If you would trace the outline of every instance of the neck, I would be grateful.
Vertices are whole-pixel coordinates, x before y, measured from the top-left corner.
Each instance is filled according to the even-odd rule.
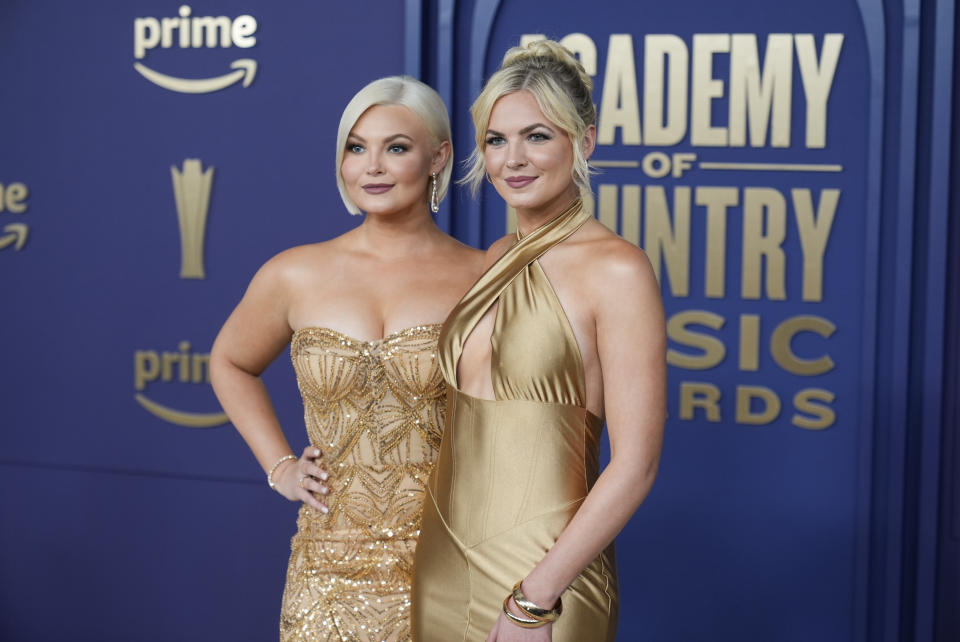
[[[557,217],[573,203],[575,199],[579,197],[579,188],[572,182],[569,187],[547,202],[534,208],[517,209],[517,225],[521,236],[525,236]]]
[[[375,254],[383,259],[394,259],[430,251],[433,246],[443,235],[431,215],[427,205],[424,201],[402,212],[380,213],[366,213],[363,223],[356,230],[358,249]]]

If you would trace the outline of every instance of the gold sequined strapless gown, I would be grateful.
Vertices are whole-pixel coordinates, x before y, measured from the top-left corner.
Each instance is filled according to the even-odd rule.
[[[586,409],[586,388],[581,355],[572,328],[537,258],[578,230],[589,218],[578,201],[558,217],[521,239],[479,279],[448,317],[439,340],[441,365],[447,386],[447,419],[436,467],[429,481],[413,579],[413,636],[419,642],[483,641],[498,618],[503,600],[516,582],[526,576],[550,549],[577,510],[597,478],[602,421]],[[580,574],[562,596],[563,612],[552,628],[553,642],[614,641],[618,603],[613,544]],[[495,400],[471,397],[458,389],[456,370],[465,340],[493,303],[498,303],[492,339],[491,371]]]
[[[310,443],[323,450],[322,464],[330,471],[327,515],[304,504],[300,508],[283,597],[280,630],[282,642],[351,641],[402,641],[410,639],[410,586],[414,552],[420,527],[425,485],[438,451],[444,414],[444,386],[436,351],[439,325],[413,327],[376,342],[357,341],[332,330],[317,328],[299,329],[292,338],[291,355],[305,409],[305,421]]]

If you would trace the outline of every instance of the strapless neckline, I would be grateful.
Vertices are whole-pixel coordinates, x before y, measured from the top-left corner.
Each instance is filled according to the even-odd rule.
[[[303,405],[304,422],[311,446],[323,449],[323,462],[330,472],[326,514],[302,503],[291,545],[279,630],[281,641],[325,639],[339,632],[347,639],[410,640],[410,590],[414,551],[420,529],[425,486],[441,442],[447,391],[436,355],[440,324],[423,324],[397,330],[377,339],[362,340],[335,329],[310,324],[296,330],[290,340],[290,355]]]
[[[381,338],[372,340],[360,339],[334,329],[322,326],[305,326],[294,331],[292,340],[303,334],[312,334],[316,333],[330,335],[344,340],[351,344],[372,345],[379,345],[399,338],[405,336],[418,336],[427,333],[436,333],[442,327],[442,323],[429,323],[403,328],[388,334]]]

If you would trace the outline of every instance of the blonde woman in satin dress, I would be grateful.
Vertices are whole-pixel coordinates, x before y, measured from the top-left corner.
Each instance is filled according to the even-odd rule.
[[[211,354],[211,381],[224,408],[268,476],[268,482],[284,499],[301,503],[282,602],[279,638],[284,641],[409,641],[410,581],[425,484],[437,454],[444,416],[443,387],[436,351],[439,324],[481,271],[482,253],[461,244],[438,229],[431,214],[446,192],[451,172],[450,126],[443,102],[433,89],[409,77],[389,77],[370,83],[349,102],[340,121],[336,157],[337,184],[349,212],[366,214],[360,226],[330,241],[293,248],[272,258],[255,275],[244,296],[219,333]],[[303,401],[309,445],[298,457],[292,453],[259,375],[288,345]]]
[[[417,641],[583,642],[615,639],[618,599],[613,540],[645,498],[656,475],[665,418],[665,326],[659,288],[645,254],[594,220],[583,208],[579,196],[589,189],[587,160],[595,147],[596,133],[591,81],[575,58],[554,41],[542,41],[511,50],[472,107],[478,142],[468,180],[476,187],[486,176],[517,214],[518,232],[496,242],[487,253],[487,270],[451,312],[440,335],[441,365],[448,389],[447,422],[436,467],[430,479],[414,573],[413,630]],[[612,459],[602,472],[598,470],[599,441],[604,418],[609,432]]]

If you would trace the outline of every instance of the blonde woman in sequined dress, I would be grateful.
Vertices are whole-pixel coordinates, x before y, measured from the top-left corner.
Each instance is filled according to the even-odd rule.
[[[272,258],[257,272],[244,296],[219,333],[211,353],[211,377],[218,398],[280,496],[301,503],[282,602],[280,637],[283,642],[409,640],[410,581],[426,481],[438,451],[444,417],[444,387],[436,352],[440,323],[481,271],[482,253],[457,242],[436,227],[431,212],[446,192],[451,172],[450,126],[443,102],[433,89],[409,77],[391,77],[372,82],[350,101],[340,121],[336,162],[338,187],[349,212],[366,214],[360,226],[330,241],[293,248]],[[298,457],[292,454],[259,375],[288,345],[300,388],[310,445]]]

